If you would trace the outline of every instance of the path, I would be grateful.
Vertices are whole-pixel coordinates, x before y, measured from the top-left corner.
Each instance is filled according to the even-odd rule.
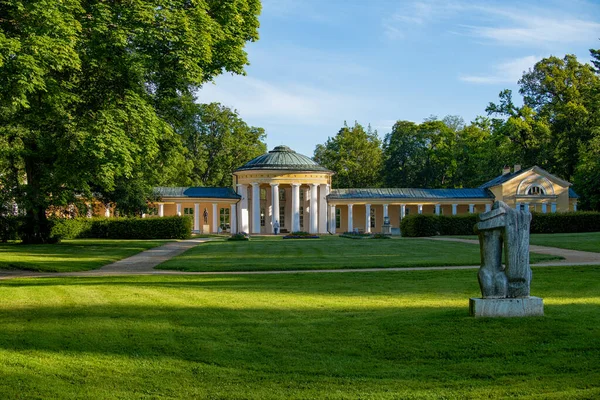
[[[416,271],[478,269],[480,265],[424,267],[383,268],[341,269],[307,270],[263,271],[254,271],[190,272],[166,270],[156,270],[154,267],[176,256],[197,245],[210,240],[194,238],[177,242],[173,242],[154,248],[105,266],[95,270],[76,272],[54,273],[45,273],[17,270],[0,270],[0,280],[21,277],[31,278],[36,277],[86,277],[128,275],[253,275],[276,274],[321,273],[377,272],[390,271]],[[568,266],[575,265],[600,265],[600,253],[571,250],[550,247],[531,245],[529,249],[533,252],[563,257],[563,260],[532,265],[538,267]],[[478,244],[477,240],[450,238],[419,238],[424,239],[446,241],[452,241],[473,244]]]

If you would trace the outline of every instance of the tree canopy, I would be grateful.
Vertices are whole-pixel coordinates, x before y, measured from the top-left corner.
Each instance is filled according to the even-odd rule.
[[[26,209],[30,229],[24,239],[31,242],[47,242],[49,233],[45,212],[51,206],[60,206],[76,200],[77,196],[94,194],[109,201],[136,193],[148,194],[152,186],[166,180],[174,170],[168,168],[181,143],[175,136],[173,125],[178,111],[196,89],[222,72],[242,73],[248,61],[244,46],[247,41],[257,40],[259,0],[201,0],[192,2],[135,0],[124,2],[92,0],[34,1],[4,0],[0,4],[0,146],[3,172],[1,186]]]
[[[350,127],[345,123],[335,136],[328,138],[325,144],[316,146],[313,159],[319,164],[336,172],[332,183],[334,187],[343,188],[370,187],[379,187],[381,183],[382,156],[381,143],[376,131],[372,131],[370,126],[366,129],[356,121],[354,126]]]

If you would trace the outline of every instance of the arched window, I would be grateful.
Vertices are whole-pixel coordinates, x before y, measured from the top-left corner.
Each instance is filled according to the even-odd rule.
[[[527,194],[528,195],[537,196],[541,195],[545,195],[545,191],[544,190],[541,186],[537,185],[533,185],[528,189]]]

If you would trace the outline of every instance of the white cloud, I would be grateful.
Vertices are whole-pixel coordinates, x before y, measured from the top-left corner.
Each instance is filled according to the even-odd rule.
[[[530,55],[501,63],[493,67],[493,72],[488,75],[469,75],[461,76],[460,80],[471,83],[480,84],[490,84],[511,83],[515,84],[522,76],[523,72],[533,67],[535,63],[541,59],[541,57]]]
[[[321,123],[328,120],[332,114],[336,115],[346,108],[354,108],[358,102],[355,98],[341,94],[325,91],[317,88],[293,83],[283,84],[269,83],[263,80],[249,77],[237,76],[224,76],[217,79],[217,84],[206,84],[198,93],[198,100],[202,102],[215,101],[236,109],[245,120],[260,119],[275,123],[284,121],[289,124],[311,125]]]
[[[442,21],[455,20],[454,26],[461,29],[448,28],[448,32],[461,34],[484,40],[490,43],[508,45],[532,45],[536,46],[554,44],[586,43],[597,39],[600,31],[600,23],[590,19],[587,15],[575,16],[569,13],[570,7],[538,7],[519,5],[488,6],[466,1],[419,0],[403,3],[403,6],[390,16],[384,17],[382,21],[384,32],[389,39],[403,39],[410,32],[419,27],[429,27]]]

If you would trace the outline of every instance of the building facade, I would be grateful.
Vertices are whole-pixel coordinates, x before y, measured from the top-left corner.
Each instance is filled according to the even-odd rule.
[[[505,167],[502,174],[477,188],[453,189],[381,188],[336,189],[331,187],[333,172],[319,165],[308,157],[297,153],[286,146],[277,146],[272,150],[246,163],[233,172],[233,188],[157,188],[156,192],[161,200],[155,204],[157,216],[180,215],[189,215],[194,218],[194,231],[206,233],[231,232],[246,232],[254,234],[274,234],[274,225],[279,224],[280,232],[305,231],[312,233],[340,233],[349,231],[370,232],[381,232],[384,221],[388,220],[393,232],[399,232],[400,221],[409,214],[425,214],[454,215],[489,211],[496,200],[501,200],[513,207],[541,213],[576,211],[578,197],[567,182],[536,166],[525,169],[516,164],[513,169]]]

